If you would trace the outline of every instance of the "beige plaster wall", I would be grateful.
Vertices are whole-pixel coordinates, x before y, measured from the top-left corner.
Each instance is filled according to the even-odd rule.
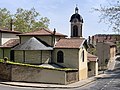
[[[116,49],[115,47],[110,47],[110,61],[112,62],[114,59],[115,61]]]
[[[57,63],[57,53],[59,51],[63,51],[64,55],[64,63],[58,63],[60,65],[67,67],[73,68],[77,68],[79,70],[78,74],[79,74],[78,78],[79,76],[79,80],[82,80],[87,78],[88,76],[87,60],[87,53],[84,47],[80,49],[55,49],[54,52],[54,62]],[[84,57],[84,62],[82,62],[81,54],[84,49],[84,54],[85,52]]]
[[[79,64],[79,49],[55,49],[54,52],[53,58],[55,59],[53,59],[55,63],[57,63],[66,67],[74,68],[78,68]],[[58,63],[57,60],[57,53],[58,51],[62,51],[64,54],[64,63]]]
[[[98,73],[98,62],[96,62],[95,65],[95,74],[97,77]]]
[[[89,77],[98,75],[98,62],[94,61],[96,62],[89,62],[89,64],[90,68],[88,68],[92,70],[90,71],[88,71],[88,75]]]
[[[82,80],[88,78],[88,73],[87,60],[87,52],[84,47],[81,47],[80,51],[79,52],[79,80]],[[84,49],[84,63],[82,60],[82,53]]]

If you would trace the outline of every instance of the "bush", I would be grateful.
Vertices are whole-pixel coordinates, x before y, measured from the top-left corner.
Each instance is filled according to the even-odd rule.
[[[4,57],[4,61],[8,61],[8,57]]]

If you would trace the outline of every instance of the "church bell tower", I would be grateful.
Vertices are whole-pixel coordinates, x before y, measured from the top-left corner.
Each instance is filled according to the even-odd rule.
[[[79,13],[78,12],[79,10],[77,6],[75,9],[75,14],[72,15],[70,20],[71,24],[71,37],[78,37],[78,38],[82,37],[82,29],[83,23],[83,19]]]

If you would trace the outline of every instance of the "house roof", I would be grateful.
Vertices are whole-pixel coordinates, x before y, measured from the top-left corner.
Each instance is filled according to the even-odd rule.
[[[88,61],[96,61],[98,57],[89,53],[87,53],[87,57]]]
[[[48,44],[41,40],[34,37],[31,38],[27,41],[13,48],[12,50],[53,50],[53,48],[48,45]]]
[[[22,33],[18,31],[14,31],[1,29],[0,28],[0,32],[7,33],[11,33],[20,34]]]
[[[104,43],[109,45],[111,46],[115,46],[117,45],[112,42],[104,42]]]
[[[47,29],[43,28],[39,28],[39,29],[32,32],[21,34],[18,35],[21,36],[38,36],[36,35],[43,36],[47,36],[45,35],[49,36],[47,35],[53,35],[54,34],[53,31],[51,31]],[[58,36],[62,36],[67,37],[67,35],[64,35],[60,33],[56,32],[55,35]]]
[[[92,35],[92,39],[93,39],[98,42],[104,42],[102,41],[107,42],[107,41],[112,42],[119,41],[120,39],[120,35],[118,34],[97,34],[93,36]]]
[[[80,48],[80,47],[84,40],[84,38],[64,38],[66,39],[61,39],[56,43],[55,48]]]
[[[1,48],[9,48],[13,47],[18,44],[19,44],[19,39],[11,39],[5,43],[1,46],[0,47]]]

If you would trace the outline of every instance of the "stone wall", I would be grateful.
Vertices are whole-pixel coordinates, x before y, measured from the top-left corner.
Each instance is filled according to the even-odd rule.
[[[67,84],[78,81],[78,72],[76,70],[70,71],[72,70],[61,70],[49,69],[36,67],[24,66],[20,65],[16,65],[6,64],[0,63],[0,79],[9,80],[16,81],[31,82],[35,82],[48,83],[63,84]]]
[[[78,72],[67,72],[66,75],[66,81],[70,83],[73,82],[78,81]]]
[[[4,63],[0,63],[0,79],[5,80],[11,80],[11,71],[12,65],[7,65]]]

